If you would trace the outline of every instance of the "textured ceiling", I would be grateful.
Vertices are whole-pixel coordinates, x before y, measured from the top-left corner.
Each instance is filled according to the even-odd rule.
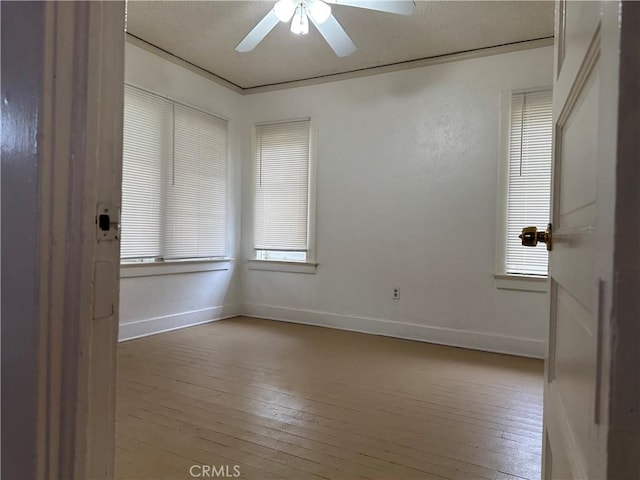
[[[275,1],[128,1],[128,32],[139,38],[233,83],[242,88],[247,88],[311,78],[441,55],[553,36],[554,2],[518,1],[478,2],[446,1],[417,1],[416,13],[409,17],[337,5],[332,6],[332,11],[359,49],[350,57],[338,58],[311,24],[309,35],[298,36],[291,33],[287,24],[280,23],[252,52],[238,53],[233,48],[272,7]]]

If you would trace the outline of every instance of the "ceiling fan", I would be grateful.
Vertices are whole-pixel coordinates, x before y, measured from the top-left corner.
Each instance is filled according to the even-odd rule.
[[[403,15],[413,15],[415,8],[414,0],[279,0],[274,7],[247,35],[234,49],[239,52],[247,52],[253,50],[279,22],[291,22],[291,30],[294,34],[303,35],[309,32],[309,19],[321,34],[338,57],[348,56],[355,52],[357,48],[345,31],[332,14],[330,4],[343,5]]]

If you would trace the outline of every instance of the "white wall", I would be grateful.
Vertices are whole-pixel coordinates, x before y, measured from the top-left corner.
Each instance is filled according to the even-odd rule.
[[[317,199],[317,274],[311,275],[250,270],[244,264],[242,273],[243,313],[255,316],[337,327],[462,346],[543,357],[548,319],[545,293],[499,290],[494,285],[497,226],[500,94],[502,90],[552,85],[553,47],[537,49],[257,95],[247,96],[247,127],[255,122],[312,116],[319,120]],[[248,132],[243,136],[244,188],[243,232],[251,232],[250,177],[250,146]],[[243,235],[243,259],[252,255],[250,235]],[[401,300],[391,300],[392,286],[400,286]]]
[[[178,327],[235,315],[239,312],[240,298],[238,272],[233,261],[229,270],[127,278],[121,278],[120,305],[120,338],[124,339]],[[229,119],[230,150],[229,167],[229,223],[227,227],[229,242],[229,255],[237,259],[240,246],[240,142],[243,134],[242,117],[242,96],[205,78],[134,45],[126,44],[126,56],[125,77],[127,82],[145,89],[206,110]]]
[[[500,93],[506,90],[551,85],[553,47],[531,50],[244,97],[190,71],[128,43],[125,78],[131,83],[230,118],[230,256],[236,258],[231,270],[121,279],[121,339],[243,313],[257,316],[533,356],[544,356],[547,310],[545,293],[499,290],[494,285],[497,227]],[[313,275],[249,270],[244,261],[252,256],[250,188],[250,127],[254,122],[304,117],[312,116],[319,121],[317,205],[317,273]],[[243,246],[240,250],[240,208],[243,204]],[[402,298],[391,300],[391,288],[399,285]]]

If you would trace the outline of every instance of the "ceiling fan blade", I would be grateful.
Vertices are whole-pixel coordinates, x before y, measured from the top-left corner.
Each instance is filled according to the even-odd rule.
[[[356,46],[332,14],[330,15],[326,21],[320,24],[315,21],[311,15],[310,18],[313,23],[318,30],[338,57],[345,57],[350,55],[357,50]]]
[[[236,51],[241,52],[247,52],[253,50],[266,36],[277,24],[279,20],[274,10],[271,10],[244,38],[235,48]]]
[[[325,0],[327,3],[362,8],[403,15],[412,15],[415,10],[415,2],[412,0],[349,0]]]

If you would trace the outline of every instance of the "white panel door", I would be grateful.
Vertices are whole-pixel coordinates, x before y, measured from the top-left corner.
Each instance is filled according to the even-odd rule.
[[[624,12],[619,2],[585,2],[561,1],[557,3],[556,22],[554,101],[554,152],[552,213],[553,247],[549,260],[550,296],[550,323],[545,388],[543,477],[551,479],[609,479],[608,450],[609,383],[613,371],[611,365],[612,338],[610,313],[614,302],[614,275],[617,146],[618,138],[620,43],[620,12]]]

